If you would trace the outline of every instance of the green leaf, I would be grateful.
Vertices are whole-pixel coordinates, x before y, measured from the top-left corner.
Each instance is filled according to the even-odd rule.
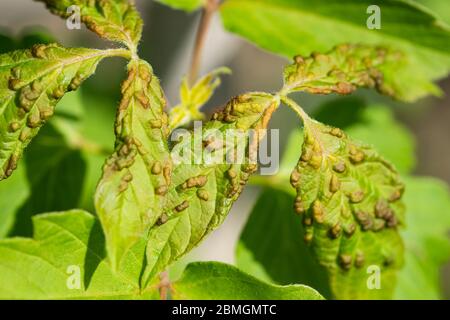
[[[46,121],[53,115],[55,106],[67,91],[76,90],[83,81],[95,72],[97,65],[104,57],[116,55],[125,55],[124,50],[67,49],[54,44],[50,45],[36,45],[30,50],[16,51],[0,56],[0,180],[9,177],[16,168],[24,149]]]
[[[448,262],[450,258],[450,240],[449,236],[450,226],[450,195],[448,186],[442,182],[433,178],[419,177],[406,177],[406,190],[404,199],[408,210],[406,218],[407,228],[401,232],[405,243],[406,254],[404,268],[400,271],[394,298],[399,299],[442,299],[440,284],[440,270],[444,263]]]
[[[184,78],[181,85],[180,92],[181,103],[170,110],[169,115],[169,126],[171,131],[176,128],[187,124],[194,120],[204,120],[204,115],[200,110],[211,98],[215,90],[221,83],[219,76],[222,74],[230,74],[231,70],[225,67],[214,70],[197,81],[191,89],[189,86],[188,79]]]
[[[373,146],[379,153],[393,164],[399,172],[403,174],[410,173],[414,168],[416,163],[415,154],[415,143],[413,135],[406,127],[396,120],[392,111],[386,106],[379,104],[367,104],[358,98],[348,97],[329,102],[322,105],[315,114],[315,118],[323,123],[338,127],[342,129],[352,138]],[[294,144],[290,144],[288,148],[295,149]]]
[[[395,286],[396,274],[403,262],[403,244],[397,228],[404,223],[404,206],[400,200],[404,187],[392,165],[379,156],[371,147],[352,141],[339,129],[326,126],[305,117],[304,141],[301,158],[291,177],[291,182],[297,191],[294,208],[302,217],[305,228],[304,240],[310,245],[319,263],[327,269],[333,294],[338,298],[391,298]],[[381,290],[374,290],[367,285],[368,277],[366,269],[374,265],[381,273]]]
[[[299,56],[295,57],[294,64],[287,67],[284,73],[284,85],[283,92],[288,93],[298,91],[304,91],[316,94],[328,94],[332,93],[349,94],[360,87],[375,88],[381,93],[400,99],[408,100],[409,90],[412,89],[397,76],[407,68],[403,55],[399,52],[380,47],[360,45],[350,45],[346,44],[337,46],[325,54],[316,53],[306,58]]]
[[[1,239],[7,236],[14,224],[16,213],[28,198],[30,191],[29,185],[26,177],[25,168],[20,167],[14,176],[7,180],[0,183],[0,239]]]
[[[450,66],[450,35],[449,28],[445,26],[433,16],[416,6],[402,1],[386,0],[376,2],[381,10],[381,30],[371,30],[365,25],[370,14],[366,14],[367,8],[374,3],[369,0],[323,0],[315,1],[313,6],[308,0],[228,0],[222,6],[221,11],[224,24],[227,29],[244,37],[265,49],[289,57],[299,54],[306,56],[315,51],[324,53],[340,43],[358,43],[383,46],[401,51],[405,56],[405,65],[404,72],[396,74],[398,83],[402,83],[402,97],[407,100],[414,100],[430,93],[437,94],[437,88],[429,81],[445,77],[448,73]]]
[[[133,51],[139,42],[142,34],[143,22],[139,14],[134,5],[128,0],[35,0],[45,3],[48,9],[53,13],[67,19],[75,13],[67,9],[72,6],[78,6],[80,11],[81,21],[92,31],[101,37],[113,41],[120,42],[128,46]]]
[[[433,14],[441,18],[448,24],[450,24],[450,8],[449,3],[444,1],[438,0],[415,0],[414,2],[418,5],[422,5],[426,7],[427,8],[431,9]]]
[[[156,224],[166,205],[166,196],[171,180],[172,165],[167,142],[167,129],[168,119],[163,110],[165,103],[164,96],[159,82],[149,64],[140,60],[133,60],[128,67],[128,77],[122,86],[123,97],[119,107],[116,123],[116,146],[114,154],[108,159],[103,169],[103,176],[98,186],[95,198],[96,209],[106,236],[108,254],[115,269],[120,266],[122,259],[131,248],[143,238],[150,227]]]
[[[242,272],[238,269],[232,266],[226,264],[215,262],[199,262],[188,265],[181,279],[173,284],[173,299],[193,300],[212,299],[225,300],[229,299],[236,300],[322,300],[323,298],[318,292],[311,288],[303,285],[298,285],[279,286],[266,283]]]
[[[175,9],[178,9],[190,12],[194,11],[204,6],[207,0],[156,0],[159,2],[169,6]]]
[[[202,131],[194,129],[194,134],[187,131],[172,149],[172,156],[175,165],[171,186],[168,193],[167,209],[163,211],[157,224],[150,230],[147,251],[147,268],[144,274],[144,280],[151,279],[168,265],[192,249],[207,235],[221,224],[230,210],[232,205],[237,199],[250,176],[257,168],[257,164],[251,160],[258,150],[259,138],[263,137],[271,116],[278,106],[280,101],[271,95],[263,93],[250,93],[232,99],[223,110],[214,114],[212,120],[203,126]],[[255,139],[238,138],[230,145],[225,142],[227,132],[246,134],[251,129],[255,130]],[[245,151],[244,158],[237,161],[231,161],[227,160],[240,145]],[[207,162],[206,157],[213,157]],[[184,157],[179,158],[182,152]]]
[[[314,288],[327,298],[331,296],[325,271],[316,261],[301,236],[305,231],[301,221],[294,213],[292,206],[294,196],[290,193],[272,188],[265,188],[259,197],[251,212],[250,216],[240,237],[236,258],[238,268],[262,280],[268,281],[272,280],[276,283],[284,285],[295,283],[301,283]],[[283,184],[288,184],[287,179]]]
[[[157,298],[157,292],[149,290],[141,293],[137,283],[130,281],[121,273],[113,273],[108,262],[104,257],[104,240],[98,221],[89,213],[78,210],[40,215],[33,218],[34,230],[34,238],[13,238],[0,241],[0,299],[132,299]],[[80,278],[77,277],[79,271]]]

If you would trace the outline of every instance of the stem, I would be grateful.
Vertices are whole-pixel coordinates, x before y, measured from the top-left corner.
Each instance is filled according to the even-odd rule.
[[[308,116],[308,115],[295,101],[291,99],[286,96],[281,96],[280,98],[283,103],[284,103],[294,111],[295,111],[304,123],[305,126],[313,120]]]
[[[205,43],[207,33],[211,23],[212,18],[214,14],[217,10],[220,4],[220,0],[207,0],[206,4],[202,12],[202,16],[200,22],[197,32],[194,50],[192,60],[188,77],[190,83],[192,86],[197,79],[201,61],[203,48]]]
[[[104,50],[105,56],[112,57],[122,57],[127,59],[131,59],[132,58],[132,54],[130,50],[122,48],[117,48],[119,49],[110,49]]]

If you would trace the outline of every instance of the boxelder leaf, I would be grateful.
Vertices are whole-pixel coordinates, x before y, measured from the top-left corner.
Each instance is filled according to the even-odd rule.
[[[180,96],[181,102],[169,111],[169,125],[171,130],[189,123],[194,120],[203,120],[204,115],[200,110],[209,100],[212,96],[215,90],[221,83],[219,76],[222,74],[228,74],[232,71],[225,67],[219,68],[211,72],[200,79],[191,87],[189,86],[188,79],[184,77],[180,90]]]
[[[404,52],[406,67],[396,74],[399,83],[402,83],[402,97],[406,100],[413,100],[429,94],[436,94],[439,90],[429,81],[445,77],[450,70],[450,32],[448,27],[420,7],[409,2],[400,0],[386,0],[374,2],[370,0],[316,0],[312,6],[310,0],[226,0],[220,9],[225,27],[230,31],[236,33],[255,43],[261,47],[275,53],[281,54],[289,58],[297,54],[306,56],[315,51],[324,53],[340,43],[358,43],[383,46]],[[366,22],[372,14],[367,14],[367,9],[375,4],[381,9],[380,29],[369,29]]]
[[[294,59],[294,64],[287,67],[284,73],[285,84],[283,90],[287,92],[304,91],[317,94],[328,94],[332,93],[345,94],[351,93],[360,87],[375,88],[381,93],[395,98],[407,100],[408,90],[397,76],[400,71],[406,67],[403,54],[399,52],[380,47],[360,45],[352,45],[344,44],[336,47],[325,54],[315,53],[309,57],[305,58],[298,56]]]
[[[132,49],[135,49],[141,37],[143,22],[139,14],[134,5],[128,0],[35,0],[44,3],[51,12],[64,18],[69,18],[78,11],[69,10],[70,7],[77,6],[80,11],[81,20],[89,29],[105,39],[120,42],[128,46]]]
[[[232,205],[239,196],[250,175],[257,169],[257,164],[252,160],[258,149],[259,140],[263,137],[272,113],[279,106],[279,101],[271,95],[263,93],[249,93],[235,98],[229,102],[223,110],[215,113],[212,119],[204,125],[203,131],[191,133],[185,130],[184,135],[172,149],[172,156],[175,165],[173,175],[172,183],[168,193],[167,209],[162,213],[158,223],[150,230],[147,251],[147,268],[144,274],[144,281],[151,279],[168,265],[195,247],[204,237],[221,224],[227,215]],[[238,143],[226,144],[226,132],[233,134],[239,133],[244,134]],[[232,155],[238,155],[236,149],[243,146],[243,158],[234,161]],[[248,139],[245,134],[251,129],[255,130],[254,139]],[[210,161],[204,159],[209,156],[219,155]],[[181,153],[186,157],[178,160]]]
[[[340,129],[329,127],[310,119],[305,119],[304,140],[301,158],[291,177],[291,182],[297,191],[294,208],[302,217],[305,228],[304,240],[310,245],[319,263],[327,269],[332,292],[338,298],[391,298],[395,287],[397,270],[403,265],[403,243],[397,228],[404,223],[404,206],[400,200],[404,187],[392,165],[379,156],[372,148],[352,141]],[[381,290],[373,290],[376,282],[370,285],[367,270],[373,273],[380,272]]]
[[[156,0],[159,2],[169,6],[175,9],[185,10],[183,11],[191,12],[200,8],[205,5],[205,4],[207,0]]]
[[[323,298],[317,291],[309,287],[300,284],[282,286],[266,283],[247,274],[232,266],[223,263],[215,262],[196,262],[188,265],[181,279],[173,284],[173,299],[192,300],[212,299],[225,300],[229,299],[236,300],[322,300]]]
[[[108,253],[114,268],[118,268],[124,255],[143,237],[151,226],[155,225],[166,205],[166,197],[171,181],[172,166],[167,142],[168,126],[168,119],[163,110],[165,103],[164,96],[158,79],[154,75],[150,65],[142,60],[132,60],[128,67],[128,77],[122,85],[122,91],[123,97],[119,107],[116,123],[116,146],[114,154],[108,159],[103,169],[103,176],[98,186],[95,197],[96,209],[106,235]]]
[[[406,251],[404,268],[400,271],[394,297],[396,299],[442,299],[442,294],[440,276],[441,267],[450,260],[450,240],[449,236],[450,226],[450,194],[448,186],[444,183],[436,179],[427,177],[409,177],[404,180],[406,184],[405,201],[408,212],[406,219],[407,228],[402,231]]]
[[[79,210],[39,215],[33,218],[34,228],[34,238],[11,238],[0,241],[0,254],[2,261],[0,268],[0,299],[142,299],[157,298],[157,292],[150,290],[141,293],[137,282],[130,281],[121,273],[113,273],[104,255],[104,239],[98,221],[89,213]]]
[[[67,91],[76,90],[84,80],[94,73],[98,64],[104,57],[124,54],[123,50],[99,50],[78,48],[69,49],[54,44],[50,45],[35,45],[31,50],[15,51],[0,56],[0,180],[9,177],[15,169],[24,149],[39,130],[45,121],[53,115],[55,106]]]

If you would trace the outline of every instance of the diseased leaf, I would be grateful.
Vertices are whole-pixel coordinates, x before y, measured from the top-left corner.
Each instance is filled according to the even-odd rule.
[[[0,241],[0,299],[141,299],[158,298],[154,288],[141,293],[137,282],[128,280],[121,272],[113,273],[104,253],[104,238],[97,220],[89,213],[78,210],[40,215],[33,218],[34,230],[34,239],[24,238],[13,238]]]
[[[381,12],[381,28],[372,30],[367,27],[367,21],[370,15],[366,13],[368,7],[374,4],[372,0],[316,0],[312,6],[309,0],[227,0],[221,7],[222,18],[226,29],[242,36],[263,48],[290,58],[297,54],[307,56],[314,52],[325,52],[342,43],[357,43],[382,46],[401,51],[405,57],[405,68],[401,68],[401,72],[396,73],[397,83],[402,83],[402,98],[411,101],[429,94],[435,94],[440,91],[429,81],[445,77],[448,73],[450,66],[450,30],[443,23],[417,6],[400,0],[386,0],[377,2]]]
[[[204,6],[207,0],[156,0],[159,2],[167,5],[175,9],[179,9],[184,10],[188,12],[191,12],[198,9],[203,6]]]
[[[150,230],[147,251],[147,268],[144,274],[144,281],[152,278],[165,267],[192,249],[207,235],[221,224],[227,215],[232,205],[239,196],[250,175],[257,169],[257,164],[252,160],[258,149],[259,139],[263,138],[271,115],[279,105],[279,101],[271,95],[263,93],[250,93],[232,99],[223,110],[215,113],[211,121],[207,122],[201,130],[194,130],[194,135],[187,131],[172,149],[172,158],[175,164],[171,186],[168,193],[168,202],[157,224]],[[226,140],[226,133],[235,134],[235,140]],[[254,131],[254,139],[249,139],[246,135],[252,128]],[[238,148],[245,151],[240,159]]]
[[[170,130],[183,126],[194,120],[204,120],[204,115],[200,110],[209,100],[213,94],[215,89],[220,85],[221,81],[219,77],[222,74],[228,74],[232,71],[224,67],[215,70],[198,80],[192,88],[189,87],[188,79],[184,78],[181,85],[180,92],[181,103],[170,110],[169,115],[169,122]]]
[[[137,243],[142,240],[149,228],[156,224],[160,216],[167,204],[166,197],[171,181],[172,164],[167,143],[168,126],[168,119],[163,110],[165,103],[164,96],[159,81],[148,63],[141,60],[133,60],[128,67],[128,77],[122,85],[122,93],[123,97],[119,107],[116,123],[116,146],[114,154],[106,161],[103,170],[103,176],[98,186],[95,198],[96,209],[106,236],[108,254],[115,269],[119,268],[123,256]]]
[[[332,93],[347,94],[351,93],[359,87],[374,88],[381,93],[395,98],[407,100],[409,88],[397,77],[406,66],[402,53],[380,47],[357,45],[349,45],[345,44],[336,47],[326,54],[315,53],[308,58],[296,57],[294,63],[286,68],[284,74],[285,85],[283,91],[287,92],[304,91],[316,94],[328,94]]]
[[[346,136],[340,129],[329,127],[310,119],[305,119],[304,140],[301,158],[291,177],[291,182],[298,192],[294,207],[296,212],[302,216],[305,229],[304,240],[309,243],[320,265],[327,269],[332,292],[338,298],[391,298],[395,289],[396,273],[403,263],[403,244],[397,228],[404,224],[404,207],[400,199],[404,189],[394,168],[371,148],[353,141]],[[368,274],[366,269],[374,265],[381,273],[381,290],[372,290],[368,284]]]
[[[77,6],[80,11],[81,21],[92,31],[101,37],[110,40],[120,42],[126,45],[134,51],[140,40],[143,26],[143,22],[133,3],[128,0],[35,0],[45,3],[48,9],[53,13],[67,19],[71,17],[76,11],[68,10],[73,6]]]
[[[84,80],[94,73],[98,64],[104,57],[123,54],[123,50],[67,49],[54,44],[52,45],[36,45],[30,50],[16,51],[6,54],[0,55],[0,180],[9,177],[16,168],[24,149],[46,121],[53,115],[55,106],[65,93],[77,89]]]
[[[322,300],[323,298],[317,291],[309,287],[297,284],[293,285],[281,286],[265,283],[247,274],[232,266],[223,263],[215,262],[199,262],[188,265],[181,279],[173,284],[173,298],[177,300],[181,299],[184,300],[211,300],[215,299],[220,300],[226,300],[230,299],[235,300]]]
[[[424,177],[409,177],[405,179],[406,190],[404,199],[407,207],[406,227],[401,233],[405,243],[405,265],[399,273],[394,299],[442,299],[442,292],[440,285],[440,270],[444,263],[448,262],[450,258],[450,195],[448,186],[437,179]]]

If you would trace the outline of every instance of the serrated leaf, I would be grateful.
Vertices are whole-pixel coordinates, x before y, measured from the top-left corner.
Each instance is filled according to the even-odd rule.
[[[299,54],[306,56],[315,51],[324,53],[340,43],[358,43],[383,46],[398,50],[405,54],[406,67],[396,74],[398,83],[402,83],[402,98],[411,101],[431,93],[436,94],[439,90],[429,81],[445,77],[448,73],[450,66],[450,57],[449,53],[450,35],[449,29],[434,17],[417,6],[403,1],[384,0],[376,2],[381,11],[381,29],[370,30],[366,23],[370,15],[366,13],[369,6],[374,5],[372,0],[323,0],[315,1],[313,6],[308,0],[228,0],[221,7],[222,20],[227,29],[244,37],[265,49],[289,57]]]
[[[132,1],[126,0],[35,0],[45,3],[48,9],[53,13],[67,19],[71,17],[75,11],[68,10],[71,6],[76,6],[80,9],[81,20],[89,29],[101,37],[110,40],[120,42],[126,45],[134,51],[140,40],[143,26],[143,22]]]
[[[394,299],[442,299],[442,292],[440,285],[440,270],[444,263],[448,262],[450,258],[450,195],[448,185],[436,179],[427,177],[408,177],[405,179],[406,189],[404,200],[408,209],[406,219],[407,228],[401,232],[405,243],[405,266],[399,273]]]
[[[286,68],[284,72],[284,92],[304,91],[316,94],[328,94],[332,93],[349,94],[361,87],[374,88],[381,93],[399,99],[407,100],[408,92],[398,75],[406,66],[403,53],[380,47],[359,45],[351,45],[345,44],[336,47],[324,54],[315,53],[311,56],[304,58],[300,56],[295,57],[294,63]]]
[[[185,300],[211,300],[215,299],[220,300],[226,300],[230,299],[235,300],[322,300],[323,298],[317,291],[307,286],[295,284],[295,285],[280,286],[266,283],[246,274],[234,267],[223,263],[215,262],[199,262],[188,265],[181,279],[173,284],[173,298]]]
[[[275,283],[283,285],[299,283],[315,288],[326,298],[331,298],[327,277],[324,268],[319,265],[312,255],[309,249],[299,235],[305,231],[300,220],[293,212],[292,203],[295,195],[273,188],[265,188],[259,196],[251,212],[248,220],[240,236],[239,245],[236,257],[237,265],[240,269],[263,280],[260,275],[268,275]],[[251,255],[253,259],[253,266],[245,262],[250,260],[240,253],[243,247],[248,251],[247,256]],[[283,183],[288,184],[288,180]]]
[[[319,263],[327,269],[332,292],[338,298],[391,298],[395,287],[396,273],[403,263],[403,244],[397,228],[404,224],[404,207],[400,199],[404,189],[394,168],[371,148],[351,140],[339,129],[326,126],[313,120],[305,119],[304,143],[301,158],[291,177],[291,183],[298,190],[294,208],[297,213],[302,215],[305,228],[304,240],[310,244]],[[367,283],[368,277],[366,269],[374,265],[381,273],[381,290],[372,290]]]
[[[83,81],[94,73],[99,62],[105,57],[124,53],[122,50],[99,50],[78,48],[72,49],[63,48],[57,45],[36,45],[31,50],[16,51],[0,56],[0,181],[10,176],[16,167],[25,147],[38,132],[41,126],[53,115],[55,106],[67,91],[76,90]]]
[[[262,130],[266,128],[271,115],[279,105],[279,101],[271,95],[263,93],[250,93],[235,98],[229,102],[223,110],[215,113],[211,121],[205,124],[201,131],[186,135],[172,148],[172,153],[175,164],[171,186],[168,193],[167,209],[162,213],[159,223],[150,230],[147,251],[147,268],[144,274],[144,280],[151,279],[168,265],[195,247],[204,237],[221,224],[227,215],[232,205],[239,196],[250,175],[257,169],[257,165],[251,160],[258,149],[259,139],[265,134]],[[229,144],[224,143],[224,134],[228,131],[246,133],[251,129],[255,130],[256,139],[243,139],[239,144],[235,143]],[[236,162],[227,160],[230,155],[239,145],[245,147],[245,159]],[[193,155],[183,161],[175,161],[174,156],[184,151],[188,156]],[[205,161],[205,154],[213,155],[218,153],[219,157],[212,161]]]
[[[148,229],[156,223],[166,205],[166,196],[171,180],[172,165],[167,142],[167,116],[163,110],[165,103],[164,96],[159,81],[148,63],[141,60],[133,60],[128,67],[128,77],[122,85],[122,93],[123,97],[119,107],[116,123],[116,146],[114,154],[106,161],[103,170],[103,176],[98,186],[95,197],[96,210],[106,235],[108,254],[115,269],[119,268],[123,256],[138,242],[145,236]]]
[[[194,11],[204,6],[207,0],[156,0],[159,2],[169,6],[175,9],[186,10],[184,11],[190,12]]]
[[[197,81],[192,88],[190,88],[187,77],[183,79],[180,90],[180,103],[169,111],[169,126],[171,131],[176,128],[185,125],[194,120],[204,120],[204,115],[200,110],[209,100],[212,96],[215,90],[221,83],[219,76],[223,74],[229,74],[231,70],[224,67],[214,70]]]
[[[34,238],[13,238],[0,241],[0,299],[131,299],[156,298],[158,293],[151,290],[141,293],[137,282],[130,281],[121,273],[113,273],[104,253],[104,239],[98,221],[89,213],[78,210],[40,215],[33,218],[34,230]]]

